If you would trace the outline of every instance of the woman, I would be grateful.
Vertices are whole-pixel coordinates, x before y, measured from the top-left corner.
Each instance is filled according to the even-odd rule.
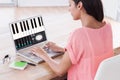
[[[65,49],[60,47],[55,44],[51,42],[47,44],[47,47],[51,48],[53,51],[60,52],[64,52],[63,58],[62,59],[60,63],[55,62],[52,58],[50,58],[44,50],[40,48],[36,47],[32,49],[33,53],[37,55],[46,61],[52,69],[53,71],[59,75],[61,75],[67,72],[68,72],[68,80],[94,80],[94,77],[99,64],[101,61],[109,57],[113,56],[112,36],[111,25],[103,21],[104,16],[103,12],[103,8],[101,0],[70,0],[69,3],[69,10],[74,20],[78,20],[80,19],[82,23],[82,28],[79,28],[72,32],[70,36],[69,40]]]

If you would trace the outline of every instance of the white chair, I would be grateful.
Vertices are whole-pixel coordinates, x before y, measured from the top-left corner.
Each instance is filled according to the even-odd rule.
[[[106,59],[104,61],[103,60],[99,66],[95,76],[94,80],[120,80],[120,55],[119,55]]]

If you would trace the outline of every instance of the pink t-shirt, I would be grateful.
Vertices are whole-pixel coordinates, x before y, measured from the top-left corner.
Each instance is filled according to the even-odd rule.
[[[113,49],[112,34],[111,25],[109,24],[107,24],[101,28],[97,29],[88,28],[86,27],[79,28],[72,32],[67,45],[66,48],[69,54],[71,62],[72,62],[72,65],[68,71],[68,80],[94,80],[94,77],[96,73],[96,71],[100,62],[105,59],[109,57],[113,56]]]

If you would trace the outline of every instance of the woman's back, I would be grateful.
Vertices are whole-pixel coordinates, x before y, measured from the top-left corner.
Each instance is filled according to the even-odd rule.
[[[110,24],[106,24],[106,25],[98,29],[93,29],[84,27],[82,28],[76,29],[72,34],[70,38],[70,40],[67,46],[68,47],[66,47],[70,57],[72,64],[73,64],[71,68],[69,69],[68,74],[68,80],[93,80],[97,69],[100,62],[105,59],[109,57],[113,56],[112,38],[112,33]]]

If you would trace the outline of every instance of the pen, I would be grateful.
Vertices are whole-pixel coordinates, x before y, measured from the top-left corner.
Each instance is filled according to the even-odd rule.
[[[30,65],[33,66],[37,66],[34,64],[29,62],[23,61],[20,62],[25,62]]]

